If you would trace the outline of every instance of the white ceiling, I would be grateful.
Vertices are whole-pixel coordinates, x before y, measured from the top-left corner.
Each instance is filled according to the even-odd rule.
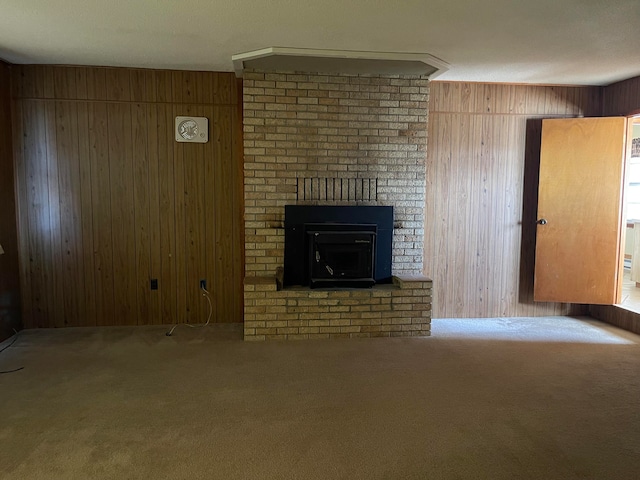
[[[13,63],[69,64],[222,71],[233,71],[232,55],[271,46],[302,48],[431,54],[450,64],[450,69],[437,79],[467,81],[603,85],[640,74],[640,0],[383,0],[31,0],[0,0],[0,57]]]

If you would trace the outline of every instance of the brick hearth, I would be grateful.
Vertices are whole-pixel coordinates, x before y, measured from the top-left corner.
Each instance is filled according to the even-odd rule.
[[[244,336],[245,340],[361,337],[404,336],[425,336],[430,334],[431,306],[431,280],[423,277],[394,277],[394,284],[376,286],[370,289],[332,290],[310,290],[306,288],[295,288],[278,290],[275,278],[265,277],[247,277],[245,284],[245,313]]]

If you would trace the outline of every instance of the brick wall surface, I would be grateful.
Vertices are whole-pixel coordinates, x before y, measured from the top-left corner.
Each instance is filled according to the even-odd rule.
[[[245,71],[243,83],[244,108],[245,250],[245,268],[247,276],[271,274],[284,263],[284,233],[282,225],[285,204],[366,205],[394,205],[395,221],[392,270],[394,274],[420,275],[422,271],[424,226],[425,170],[429,82],[425,78],[414,76],[331,75]],[[299,192],[307,184],[309,192]]]
[[[278,290],[275,277],[253,277],[245,278],[245,309],[244,340],[286,340],[303,339],[408,336],[430,336],[431,304],[431,280],[423,277],[394,277],[394,285],[383,285],[368,289],[339,290],[335,291],[300,289],[290,289]]]
[[[431,281],[422,277],[428,105],[429,84],[427,79],[415,76],[333,75],[291,73],[273,73],[245,70],[243,83],[245,230],[245,254],[244,331],[246,340],[429,335],[431,314]],[[392,269],[393,275],[405,275],[404,280],[396,277],[394,284],[365,289],[322,291],[305,288],[279,289],[275,272],[284,265],[284,206],[288,204],[353,205],[390,205],[394,207],[394,227]]]

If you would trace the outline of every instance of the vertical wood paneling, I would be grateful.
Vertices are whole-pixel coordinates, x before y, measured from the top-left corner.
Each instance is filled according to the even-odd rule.
[[[453,229],[449,232],[456,241],[449,247],[454,251],[450,252],[453,262],[454,271],[458,271],[464,266],[465,254],[469,247],[469,243],[466,235],[469,209],[468,202],[470,186],[468,182],[462,182],[464,176],[459,172],[460,164],[452,165],[451,175],[458,180],[452,185],[460,198],[461,202],[451,202],[449,215],[458,215],[460,220],[452,224]],[[456,116],[454,121],[459,124],[459,128],[452,132],[451,140],[452,154],[458,156],[465,153],[463,149],[469,143],[470,117],[464,115]],[[457,283],[450,286],[455,294],[453,300],[456,305],[460,306],[464,304],[469,284],[475,284],[470,278],[451,279]]]
[[[189,266],[191,271],[188,279],[189,281],[187,291],[191,293],[190,302],[192,306],[191,311],[195,313],[194,321],[202,320],[205,315],[204,300],[199,289],[200,279],[206,279],[206,225],[204,196],[206,179],[204,175],[205,153],[205,144],[194,144],[195,150],[191,157],[193,160],[188,171],[189,187],[191,191],[189,214],[188,219],[189,223],[188,232],[190,236],[189,240],[190,252]],[[194,112],[196,116],[205,116],[204,107],[197,107]]]
[[[203,148],[202,144],[178,144],[183,154],[184,191],[183,200],[185,229],[184,246],[185,257],[184,264],[186,268],[185,275],[186,309],[188,322],[193,323],[202,318],[199,288],[199,279],[205,279],[206,258],[203,246],[206,227],[203,216],[204,204],[203,198],[204,182],[203,174],[204,160]],[[200,116],[201,111],[196,108],[186,108],[186,115]]]
[[[221,192],[220,201],[215,203],[214,208],[215,218],[229,219],[234,205],[234,197],[233,184],[224,182],[224,178],[233,178],[235,169],[234,162],[234,156],[232,151],[233,137],[225,134],[233,128],[231,124],[233,107],[224,106],[216,109],[215,114],[214,142],[216,165],[216,178],[214,184],[216,191]],[[234,255],[233,236],[232,231],[218,228],[215,237],[216,253],[215,266],[216,270],[232,272],[233,268],[233,261],[238,255]],[[226,282],[217,279],[217,295],[230,298],[237,287],[232,281]],[[221,318],[233,319],[234,315],[230,304],[221,304],[218,314]],[[229,277],[233,280],[233,274]]]
[[[210,140],[206,147],[208,160],[204,165],[206,188],[204,194],[204,203],[206,207],[205,224],[205,234],[207,241],[207,249],[205,253],[206,271],[208,275],[217,270],[216,263],[216,259],[219,253],[219,249],[215,237],[221,225],[216,220],[216,216],[217,212],[215,198],[218,185],[216,184],[217,170],[220,160],[217,154],[218,147],[216,137],[217,113],[218,109],[215,107],[211,107],[206,110],[212,122],[211,135]],[[209,291],[213,292],[214,296],[220,295],[220,286],[215,276],[214,281],[210,281],[207,287]],[[222,317],[222,310],[219,306],[220,301],[214,301],[212,306],[213,310],[213,318],[218,319]],[[213,90],[213,81],[210,86],[212,92]]]
[[[25,141],[26,134],[23,134],[26,115],[24,111],[24,105],[14,102],[12,106],[13,147],[16,213],[16,221],[18,245],[18,253],[22,254],[19,263],[19,270],[22,316],[23,320],[35,321],[33,298],[31,284],[29,253],[30,249],[30,234],[29,221],[30,223],[28,188],[27,180],[28,176],[27,162],[25,160]],[[29,298],[31,302],[24,302],[25,298]]]
[[[162,315],[163,323],[172,323],[180,321],[177,308],[177,272],[176,268],[177,259],[175,243],[176,229],[174,178],[174,166],[173,131],[173,106],[167,105],[160,108],[158,136],[159,140],[158,156],[159,160],[159,188],[160,194],[159,207],[161,216],[159,225],[161,253],[161,274],[159,279],[162,292]]]
[[[574,311],[570,305],[534,303],[532,299],[532,277],[535,230],[522,223],[535,221],[535,205],[537,194],[528,178],[536,172],[540,152],[529,144],[536,141],[535,135],[527,135],[528,118],[586,115],[597,115],[601,89],[597,87],[556,87],[445,82],[432,82],[430,94],[429,133],[425,238],[425,274],[434,280],[433,317],[475,317],[565,314]]]
[[[75,283],[77,290],[73,291],[69,288],[63,289],[64,313],[64,325],[75,326],[80,325],[86,316],[85,307],[84,284],[77,281],[84,278],[82,222],[82,212],[81,203],[82,193],[80,181],[80,166],[77,137],[78,128],[77,105],[69,102],[55,102],[56,124],[56,142],[55,147],[58,159],[58,193],[60,209],[59,227],[63,285],[70,285]]]
[[[150,224],[149,159],[147,147],[147,107],[137,103],[132,109],[133,166],[134,211],[136,270],[135,285],[137,305],[136,317],[138,324],[150,324],[150,302],[151,298],[150,281],[151,268],[150,263]]]
[[[54,85],[54,98],[59,99],[72,99],[77,98],[75,83],[75,69],[71,68],[66,69],[56,69],[53,71]]]
[[[133,70],[130,72],[131,100],[137,102],[146,102],[153,101],[148,94],[146,86],[147,75],[145,70]]]
[[[605,116],[622,115],[627,115],[640,113],[640,76],[639,76],[607,86],[604,90],[603,99],[603,111]]]
[[[640,314],[617,305],[589,305],[589,314],[595,318],[614,325],[618,327],[640,335]]]
[[[84,320],[79,323],[82,325],[96,325],[97,314],[96,310],[95,271],[93,234],[93,218],[91,156],[91,148],[90,144],[91,134],[89,130],[89,105],[85,103],[78,103],[78,132],[77,136],[80,183],[80,194],[81,216],[80,224],[82,229],[82,263],[84,267],[83,279],[85,314]],[[86,72],[79,68],[77,74],[77,78],[85,78]],[[81,86],[81,81],[76,83]],[[84,84],[86,88],[86,80]]]
[[[20,274],[18,256],[18,242],[15,195],[16,191],[16,179],[14,175],[13,154],[13,146],[18,142],[11,136],[17,129],[13,126],[11,110],[11,101],[10,70],[8,65],[0,61],[0,206],[0,243],[4,250],[4,254],[0,256],[0,342],[13,334],[13,329],[19,329],[21,320],[20,311]]]
[[[106,73],[106,69],[98,68],[87,68],[87,98],[93,100],[108,100],[108,93]]]
[[[214,104],[234,104],[234,94],[235,78],[230,75],[218,75],[214,77],[213,88]]]
[[[111,192],[113,256],[113,268],[115,311],[115,323],[127,325],[137,324],[136,313],[137,308],[136,297],[136,257],[134,203],[133,168],[132,119],[131,106],[127,104],[115,103],[107,105],[109,136],[109,147]]]
[[[150,279],[159,279],[161,275],[162,256],[160,230],[159,162],[159,145],[158,141],[159,131],[158,106],[149,104],[146,108],[147,114],[147,141],[148,175],[149,183],[148,187],[149,197],[149,253],[150,257],[149,274]],[[161,303],[163,289],[159,290],[150,290],[149,309],[149,324],[162,324]],[[153,92],[151,85],[147,83],[147,90]]]
[[[491,164],[492,160],[491,155],[492,150],[489,138],[491,126],[488,120],[489,115],[481,116],[480,133],[480,142],[478,158],[478,164],[476,169],[478,194],[477,207],[478,218],[486,220],[479,223],[476,240],[476,261],[475,280],[475,284],[478,291],[478,314],[483,317],[490,316],[489,310],[490,294],[496,294],[489,283],[492,279],[489,271],[492,266],[489,262],[490,257],[487,253],[491,251],[490,236],[489,231],[491,223],[495,222],[495,212],[490,209],[490,191],[492,187],[489,176],[496,166]],[[453,275],[464,275],[465,271],[457,271]],[[451,198],[456,198],[457,192],[452,192]],[[455,122],[452,129],[457,129]],[[451,213],[455,218],[455,212]]]
[[[82,67],[78,67],[73,69],[75,76],[76,94],[76,98],[80,100],[85,100],[88,98],[87,83],[87,68]]]
[[[173,97],[172,78],[172,73],[168,71],[155,71],[156,101],[161,102],[171,102],[175,101]]]
[[[51,326],[60,327],[65,326],[66,318],[64,307],[64,269],[62,248],[60,203],[61,195],[59,180],[59,160],[64,163],[65,159],[57,151],[55,103],[47,101],[44,105],[44,123],[42,127],[42,132],[44,136],[42,159],[47,165],[46,175],[43,179],[42,187],[48,193],[49,221],[49,242],[42,245],[49,261],[45,263],[47,272],[42,280],[42,288],[51,293],[49,297],[49,321]],[[35,236],[33,240],[39,240]]]
[[[235,84],[235,88],[232,94],[232,100],[236,100],[236,106],[232,111],[232,126],[233,136],[231,176],[241,180],[230,183],[234,192],[233,200],[232,212],[244,212],[243,163],[244,158],[243,145],[242,110],[243,103],[242,94],[242,84],[240,79],[236,79]],[[241,269],[236,269],[233,262],[233,273],[232,292],[239,290],[243,292],[244,268],[245,261],[244,248],[245,241],[244,236],[244,228],[239,228],[235,229],[231,229],[233,250],[231,254],[235,261],[240,258]],[[232,316],[226,319],[219,319],[219,321],[241,322],[244,318],[238,318],[237,315],[243,316],[244,299],[242,295],[238,296],[233,295],[235,302],[232,309]],[[232,214],[230,211],[230,219]]]
[[[110,68],[105,69],[106,89],[107,100],[114,101],[131,101],[131,89],[130,78],[132,70],[124,68]]]
[[[187,291],[187,260],[188,256],[186,239],[187,235],[186,228],[185,184],[185,161],[189,159],[185,154],[185,149],[183,145],[173,141],[174,162],[173,179],[173,183],[175,203],[175,228],[174,232],[175,252],[175,258],[177,305],[177,322],[187,321],[191,321],[189,312],[187,310],[187,299],[190,292]],[[190,114],[182,107],[174,105],[171,119],[183,112],[187,115]],[[181,79],[182,75],[178,75],[174,72],[173,80],[174,84]],[[181,99],[182,95],[180,90],[179,97]]]
[[[13,71],[15,115],[21,133],[15,147],[16,181],[20,187],[17,201],[21,229],[25,323],[29,326],[170,324],[176,322],[204,323],[209,308],[199,291],[199,279],[206,279],[214,300],[214,322],[242,321],[242,152],[240,139],[241,121],[235,75],[200,72],[179,72],[113,68],[22,66]],[[176,143],[173,137],[175,115],[207,116],[210,121],[210,142],[206,144]],[[150,290],[150,279],[158,279],[158,290]]]
[[[198,103],[203,104],[212,104],[214,100],[213,97],[213,80],[211,76],[205,72],[195,72],[196,80],[195,80],[197,91],[197,97]]]
[[[26,201],[27,227],[29,231],[29,244],[28,255],[23,257],[22,261],[29,265],[28,271],[31,290],[31,296],[32,320],[34,325],[46,327],[55,325],[52,319],[55,314],[52,296],[56,294],[51,287],[54,280],[51,270],[52,261],[51,256],[51,219],[49,215],[49,178],[47,152],[47,139],[45,121],[46,107],[44,103],[29,102],[23,110],[24,120],[22,124],[25,129],[23,140],[25,163],[25,183],[24,187],[27,192]],[[26,126],[30,126],[27,134]]]
[[[113,264],[111,190],[110,174],[109,137],[107,107],[106,103],[91,103],[89,107],[89,141],[90,149],[91,195],[93,238],[95,297],[96,318],[93,323],[97,325],[109,325],[114,323],[114,291]]]

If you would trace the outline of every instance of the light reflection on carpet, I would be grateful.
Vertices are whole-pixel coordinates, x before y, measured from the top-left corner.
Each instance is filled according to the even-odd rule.
[[[526,342],[574,343],[608,344],[631,345],[640,343],[640,336],[616,328],[593,320],[587,317],[574,318],[558,316],[555,317],[471,318],[433,319],[431,327],[432,337]]]

